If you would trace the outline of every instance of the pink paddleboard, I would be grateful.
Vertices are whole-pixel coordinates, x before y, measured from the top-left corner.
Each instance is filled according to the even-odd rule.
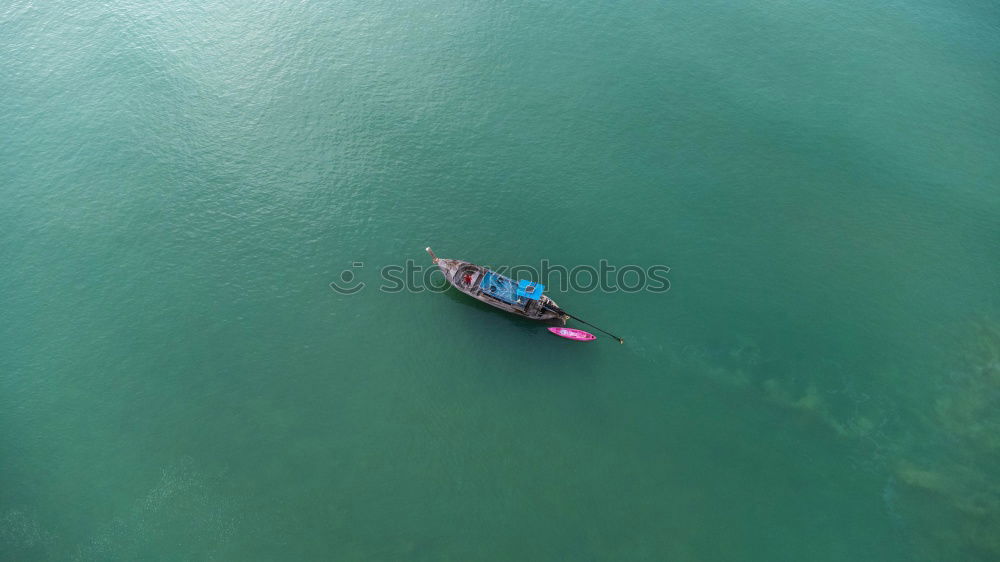
[[[597,339],[594,335],[585,331],[561,327],[549,327],[548,330],[558,336],[568,339],[578,341],[591,341]]]

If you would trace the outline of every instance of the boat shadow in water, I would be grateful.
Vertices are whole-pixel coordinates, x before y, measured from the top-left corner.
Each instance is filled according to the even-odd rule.
[[[481,318],[483,322],[487,321],[491,322],[495,319],[500,319],[505,320],[518,327],[533,328],[555,326],[562,326],[565,324],[558,319],[542,320],[534,320],[514,315],[508,314],[486,303],[474,299],[470,299],[465,295],[452,287],[442,293],[450,300],[454,302],[470,309],[474,309],[483,313],[481,317],[477,315],[469,320],[477,321]]]
[[[450,288],[439,296],[445,296],[449,302],[441,305],[452,320],[448,329],[459,336],[462,341],[471,346],[482,346],[481,354],[491,362],[505,357],[519,365],[521,376],[533,375],[541,371],[547,372],[547,378],[578,382],[585,378],[595,378],[600,375],[595,363],[591,360],[598,351],[597,346],[585,345],[555,336],[548,331],[547,327],[563,327],[563,323],[557,319],[541,321],[515,316],[482,302],[468,298],[459,291]],[[450,309],[451,301],[467,308],[461,309]],[[534,350],[522,355],[521,351]],[[503,370],[508,375],[512,374],[510,370]]]

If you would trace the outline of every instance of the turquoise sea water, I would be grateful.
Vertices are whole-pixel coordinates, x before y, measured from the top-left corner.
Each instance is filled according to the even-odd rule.
[[[0,8],[0,560],[811,560],[988,560],[1000,558],[1000,483],[1000,9],[989,1],[571,2],[14,2]],[[379,267],[426,259],[427,244],[441,256],[488,264],[669,265],[670,292],[551,292],[562,306],[625,337],[577,345],[454,293],[380,293]],[[346,269],[367,287],[349,297],[330,290]]]

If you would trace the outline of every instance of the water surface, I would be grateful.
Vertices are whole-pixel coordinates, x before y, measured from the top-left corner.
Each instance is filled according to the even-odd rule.
[[[999,307],[1000,10],[991,2],[629,2],[604,5],[442,2],[15,2],[0,9],[0,258],[0,558],[7,560],[990,560],[1000,555]],[[561,305],[624,336],[627,344],[562,342],[536,326],[448,294],[378,292],[379,266],[426,260],[426,244],[440,255],[491,264],[663,264],[671,267],[669,293],[553,293]],[[348,268],[369,285],[356,295],[338,295],[328,287]]]

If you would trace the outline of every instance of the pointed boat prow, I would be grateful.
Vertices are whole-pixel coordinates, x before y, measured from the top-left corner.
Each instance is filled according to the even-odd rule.
[[[425,249],[426,251],[432,258],[433,263],[437,263],[439,258],[436,256],[430,247],[426,247]]]

